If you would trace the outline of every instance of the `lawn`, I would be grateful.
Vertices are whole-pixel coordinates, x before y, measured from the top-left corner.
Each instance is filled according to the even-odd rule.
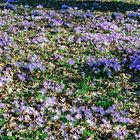
[[[60,1],[46,2],[43,6],[32,2],[30,6],[24,3],[22,5],[18,4],[0,3],[0,140],[136,140],[140,139],[140,6],[137,1],[130,1],[122,2],[114,0],[109,2],[105,1],[97,2],[89,1],[85,2],[81,1],[72,1],[68,2]]]

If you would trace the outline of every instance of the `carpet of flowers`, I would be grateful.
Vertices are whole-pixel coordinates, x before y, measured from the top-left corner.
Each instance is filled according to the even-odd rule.
[[[140,8],[135,11],[126,11],[125,13],[108,11],[106,12],[94,11],[94,7],[99,5],[94,2],[92,10],[88,10],[80,9],[63,4],[60,10],[56,10],[49,8],[44,8],[40,5],[34,8],[10,4],[6,4],[0,4],[0,94],[0,139],[9,140],[90,140],[127,139],[136,140],[140,139]]]

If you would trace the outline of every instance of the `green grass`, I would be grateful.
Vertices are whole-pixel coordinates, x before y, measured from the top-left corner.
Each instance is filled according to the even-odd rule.
[[[5,123],[5,122],[4,118],[0,116],[0,128],[2,128]]]

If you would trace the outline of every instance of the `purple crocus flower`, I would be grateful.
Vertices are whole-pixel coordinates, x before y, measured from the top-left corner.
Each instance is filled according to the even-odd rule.
[[[32,22],[30,22],[26,20],[24,20],[24,21],[20,23],[20,26],[24,27],[26,30],[29,28],[34,26],[34,23]]]
[[[44,71],[46,68],[43,64],[44,63],[38,61],[38,60],[35,62],[27,63],[27,64],[23,66],[25,68],[31,71],[31,72],[35,70],[35,69],[39,69]]]
[[[111,30],[109,31],[115,30],[113,31],[117,30],[118,30],[118,29],[117,25],[110,22],[103,22],[96,24],[96,27],[98,27],[104,30]]]
[[[102,115],[106,114],[106,113],[103,107],[96,107],[96,110],[94,110]]]
[[[84,112],[85,118],[88,119],[93,119],[93,115],[91,110],[89,109],[85,109]]]
[[[13,44],[12,38],[8,36],[10,35],[7,34],[7,32],[3,32],[5,33],[0,34],[0,46],[4,47],[4,49],[9,50],[9,48],[7,48]]]
[[[40,92],[43,94],[47,93],[46,92],[46,90],[47,89],[44,88],[40,89]]]
[[[2,20],[0,20],[0,26],[4,26],[6,22]]]
[[[48,98],[44,101],[43,105],[46,107],[48,107],[53,106],[57,104],[57,100],[56,97],[46,97]]]
[[[55,89],[55,85],[53,81],[49,80],[47,82],[46,80],[43,84],[43,85],[45,89],[49,89],[54,90]]]
[[[133,53],[134,50],[132,48],[128,48],[127,47],[126,52],[129,54]]]
[[[60,26],[64,23],[63,20],[59,19],[52,19],[53,25],[54,26]]]
[[[36,10],[32,11],[31,15],[32,13],[32,16],[45,16],[46,14],[46,12],[39,10]]]
[[[130,59],[131,59],[130,69],[139,70],[140,70],[140,52],[136,52]]]
[[[35,128],[36,126],[36,124],[35,123],[31,123],[29,124],[31,128]]]
[[[68,63],[70,65],[74,65],[75,63],[75,61],[73,60],[69,60]]]
[[[55,86],[55,90],[57,93],[61,93],[63,91],[64,87],[64,85],[62,84],[58,84]]]
[[[128,131],[127,130],[117,129],[117,131],[115,132],[113,136],[116,138],[120,139],[121,137],[121,139],[125,137],[127,134],[128,136]]]
[[[136,134],[135,135],[135,136],[138,140],[140,137],[140,133]]]
[[[18,78],[22,81],[25,81],[26,79],[26,73],[20,73],[22,74],[17,74]]]
[[[136,12],[130,12],[132,13],[128,13],[127,17],[130,18],[140,18],[140,13]]]
[[[121,117],[117,119],[117,122],[127,123],[131,123],[130,124],[134,122],[132,119],[128,118]]]
[[[43,117],[39,116],[36,118],[36,122],[39,124],[43,124],[44,122],[44,121]]]
[[[65,117],[70,121],[75,121],[76,120],[75,117],[74,117],[70,114],[69,114]]]
[[[64,56],[59,54],[56,54],[54,55],[55,59],[60,60],[61,60],[65,57]]]
[[[3,82],[8,82],[8,78],[7,78],[3,76],[1,78],[0,76],[0,81]]]
[[[45,37],[41,36],[39,37],[37,37],[32,39],[32,43],[36,44],[40,43],[44,43],[48,41]]]
[[[23,121],[24,120],[24,116],[20,116],[18,117],[19,121]]]
[[[122,18],[121,14],[117,13],[113,13],[112,16],[112,18],[118,19],[118,20],[122,19]]]
[[[106,113],[113,113],[115,111],[116,107],[117,106],[113,105],[109,107],[106,111]]]
[[[4,103],[0,103],[0,109],[4,108],[6,105]]]

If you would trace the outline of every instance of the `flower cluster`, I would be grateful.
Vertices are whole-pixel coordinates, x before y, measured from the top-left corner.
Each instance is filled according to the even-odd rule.
[[[6,48],[4,49],[8,49],[8,46],[11,46],[13,43],[11,36],[10,38],[9,36],[6,32],[1,34],[0,35],[0,46]]]
[[[1,20],[0,21],[0,26],[4,26],[6,24],[5,21]]]
[[[49,81],[45,81],[43,84],[45,89],[52,90],[52,91],[56,91],[57,93],[61,93],[62,92],[64,88],[64,84],[58,83],[53,82],[55,81],[47,80]]]
[[[140,71],[140,52],[135,52],[133,56],[131,56],[130,61],[131,59],[130,69],[132,69]]]
[[[104,73],[109,76],[110,76],[115,72],[117,72],[121,70],[121,66],[118,60],[114,58],[111,59],[107,58],[101,58],[97,60],[97,61],[92,58],[89,58],[88,61],[89,66],[91,67],[94,73]]]
[[[20,67],[30,71],[31,72],[35,70],[36,69],[41,69],[39,70],[44,71],[46,68],[43,63],[43,62],[40,61],[37,57],[37,55],[34,55],[29,58],[29,62],[16,62],[15,65],[16,67]]]

